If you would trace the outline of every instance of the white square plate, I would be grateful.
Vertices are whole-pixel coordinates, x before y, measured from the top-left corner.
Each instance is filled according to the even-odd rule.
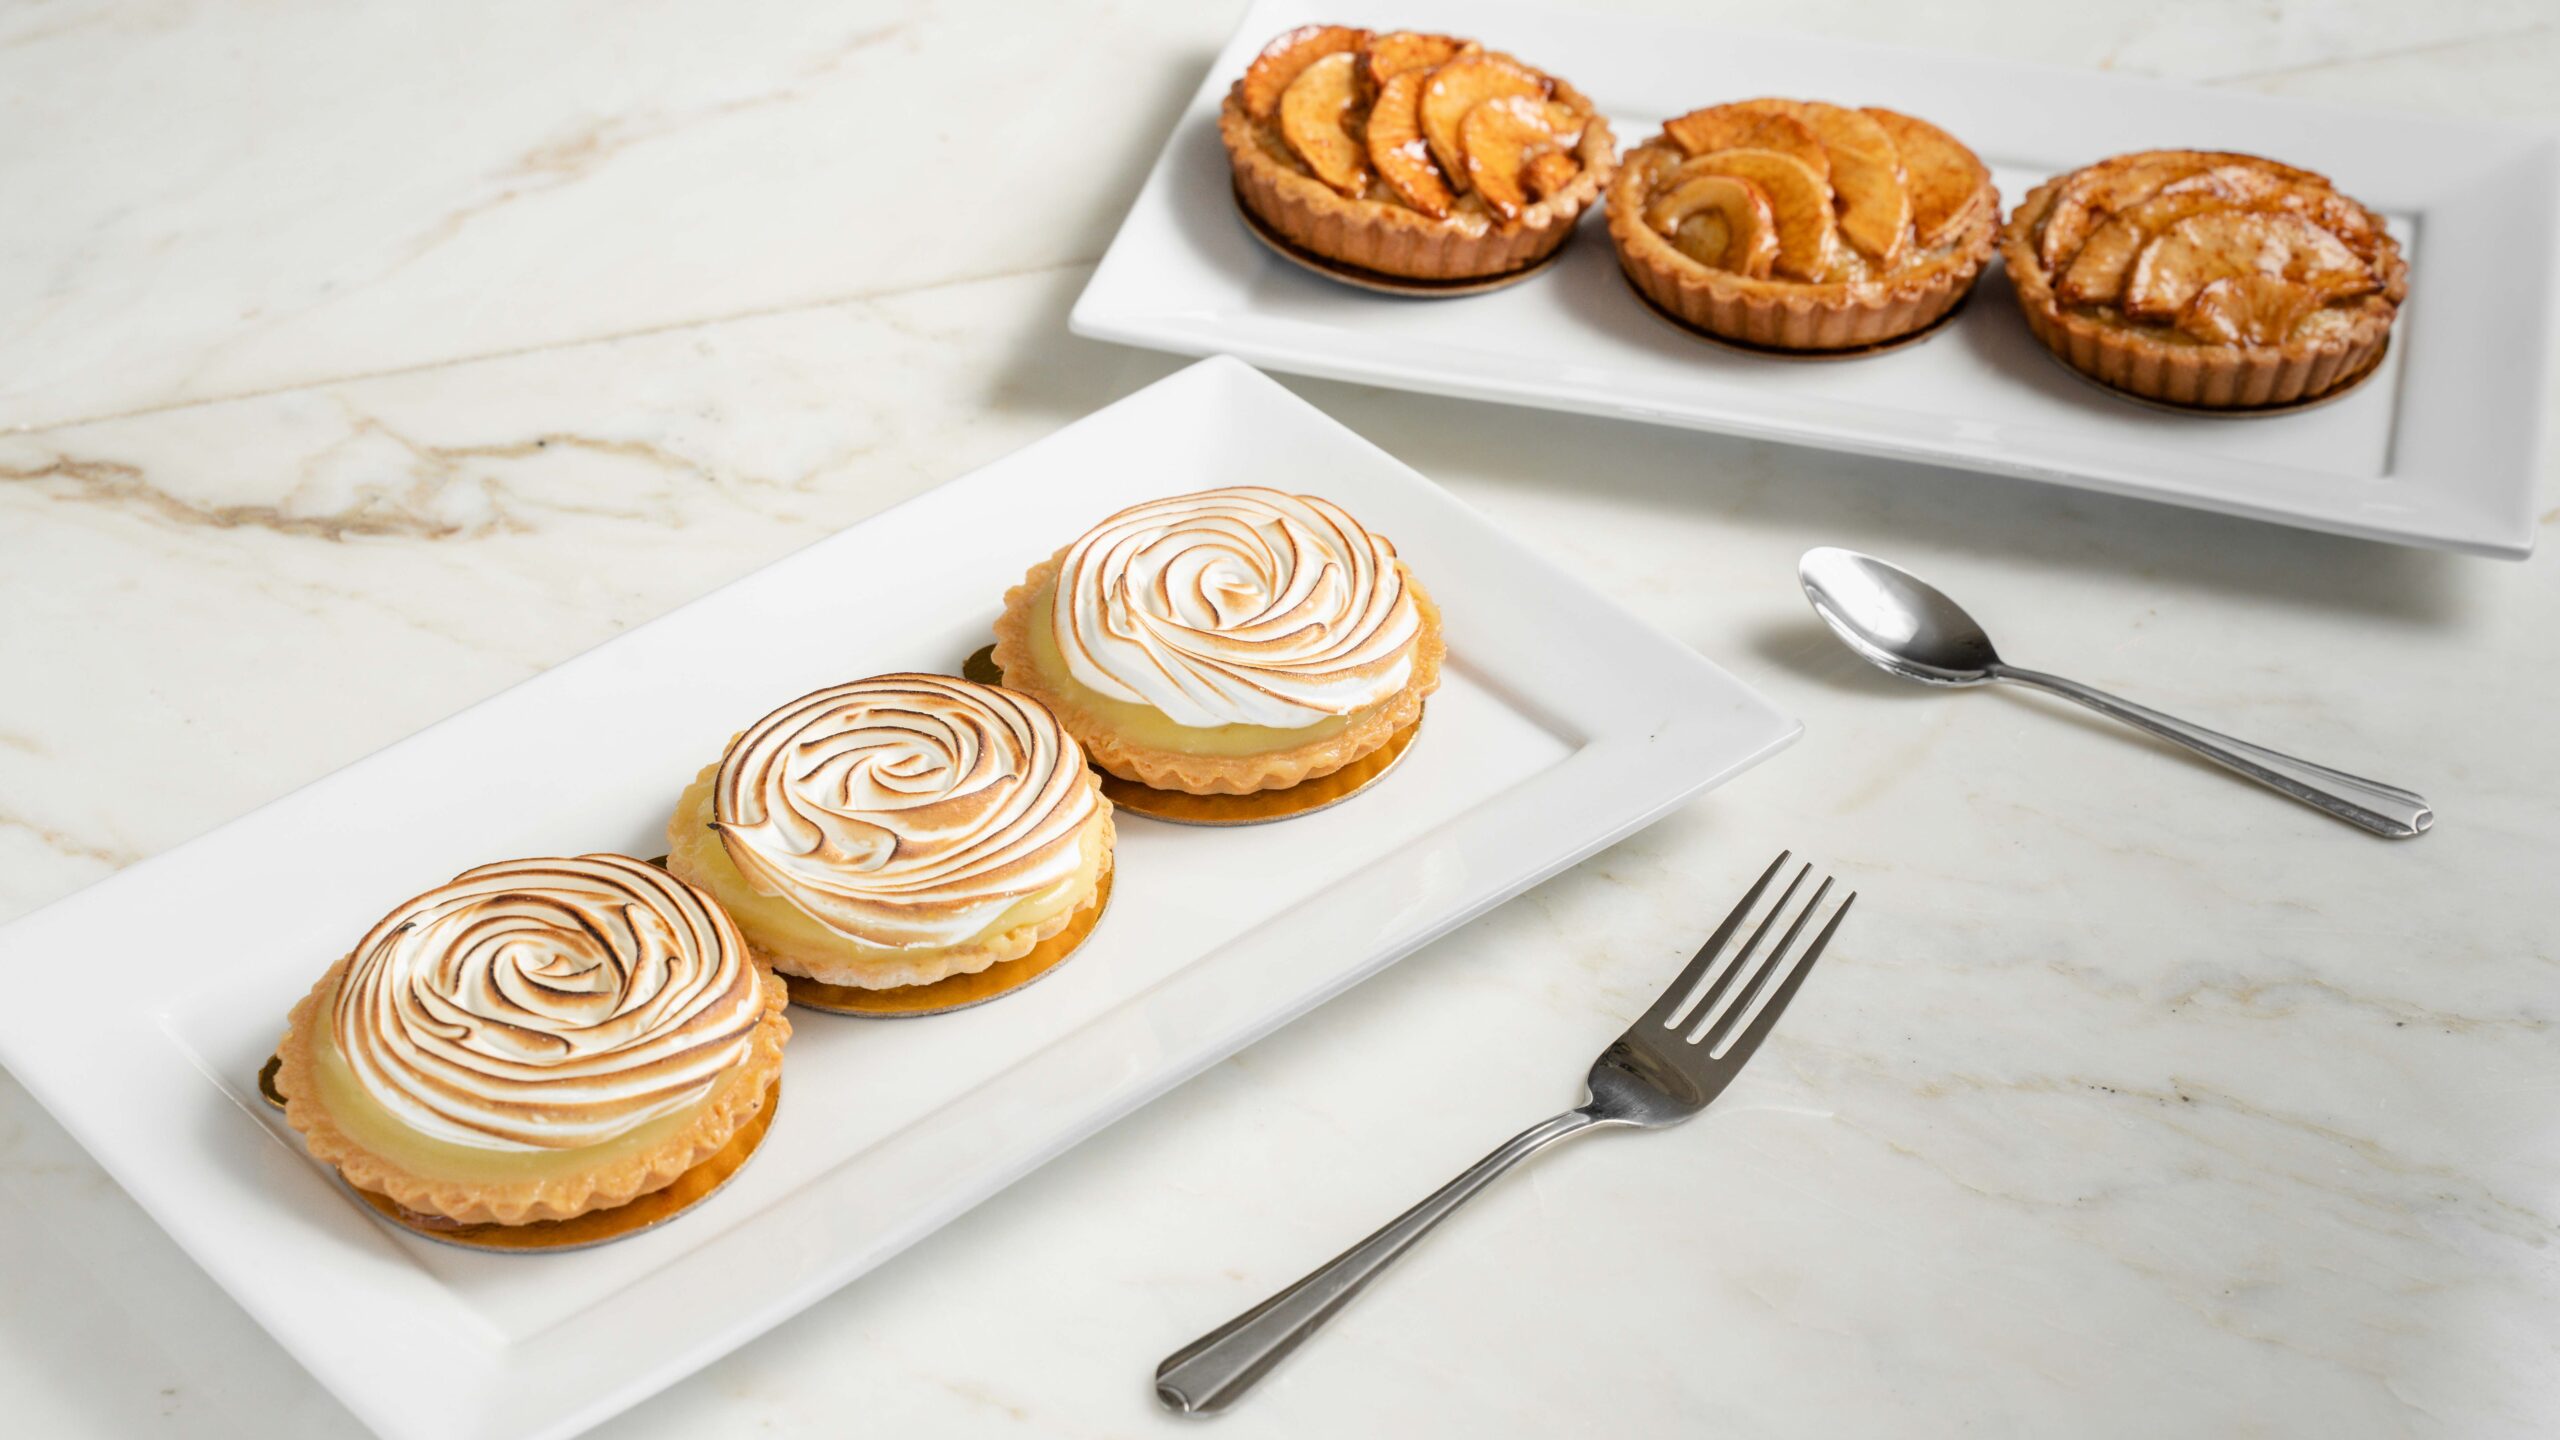
[[[0,968],[15,988],[0,1016],[0,1059],[209,1272],[372,1427],[419,1440],[566,1435],[609,1415],[793,1314],[1133,1108],[1421,945],[1785,746],[1800,728],[1722,670],[1614,607],[1430,483],[1240,363],[1201,363],[1001,461],[803,551],[165,855],[138,865],[0,932]],[[1246,482],[1335,497],[1394,541],[1443,607],[1452,659],[1412,751],[1377,788],[1325,813],[1252,829],[1203,833],[1127,816],[1111,910],[1075,960],[1018,997],[947,1017],[887,1023],[804,1015],[788,1050],[785,1098],[763,1149],[726,1190],[673,1225],[588,1252],[491,1257],[428,1243],[382,1224],[307,1158],[254,1088],[289,1005],[350,940],[399,899],[485,859],[611,849],[656,855],[675,792],[738,728],[773,705],[835,680],[895,669],[952,670],[986,636],[1003,592],[1032,562],[1110,511],[1148,497]]]
[[[2560,228],[2560,140],[2547,136],[2086,73],[1794,37],[1737,35],[1722,25],[1576,14],[1477,0],[1262,0],[1218,57],[1072,315],[1076,333],[1188,354],[1232,353],[1269,368],[1391,387],[1654,422],[2002,473],[2383,540],[2519,558],[2530,552]],[[1903,109],[1946,127],[1985,157],[2008,204],[2048,176],[2127,150],[2190,145],[2258,152],[2318,169],[2388,217],[2411,260],[2410,298],[2381,371],[2335,403],[2282,417],[2218,418],[2161,412],[2102,391],[2068,371],[2029,334],[1997,265],[1946,332],[1910,349],[1861,360],[1803,364],[1729,352],[1679,333],[1642,303],[1620,276],[1601,218],[1593,215],[1553,271],[1503,291],[1464,299],[1413,300],[1376,295],[1313,276],[1267,252],[1238,221],[1214,115],[1227,87],[1270,35],[1316,18],[1471,34],[1572,80],[1610,116],[1623,149],[1656,133],[1662,117],[1752,94],[1802,95]]]

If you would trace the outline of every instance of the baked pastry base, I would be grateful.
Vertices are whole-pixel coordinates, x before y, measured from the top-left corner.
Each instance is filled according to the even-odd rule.
[[[1971,292],[1937,319],[1916,331],[1867,345],[1833,350],[1800,350],[1761,345],[1739,340],[1693,324],[1659,305],[1631,275],[1624,277],[1636,296],[1655,317],[1693,339],[1738,353],[1791,362],[1821,363],[1869,358],[1909,348],[1936,337],[1959,316]]]
[[[1292,786],[1239,795],[1219,794],[1204,795],[1155,788],[1110,776],[1102,780],[1104,793],[1125,810],[1174,823],[1211,827],[1232,827],[1271,823],[1314,813],[1346,801],[1382,780],[1410,748],[1421,727],[1420,717],[1389,737],[1383,745],[1348,766]]]
[[[1231,191],[1240,217],[1251,235],[1284,259],[1327,278],[1373,292],[1417,298],[1452,298],[1490,292],[1511,286],[1541,274],[1559,260],[1570,243],[1571,235],[1543,256],[1518,269],[1491,277],[1451,279],[1418,279],[1369,270],[1321,255],[1291,242],[1272,227],[1246,203],[1241,193]]]
[[[2064,355],[2049,349],[2045,352],[2056,365],[2085,385],[2124,402],[2164,412],[2213,419],[2246,419],[2295,414],[2319,408],[2350,397],[2378,373],[2389,352],[2388,336],[2365,368],[2325,391],[2286,402],[2255,405],[2211,406],[2176,402],[2138,394],[2110,384],[2074,366]]]
[[[687,1124],[660,1143],[595,1167],[534,1179],[464,1182],[421,1176],[365,1147],[346,1132],[320,1100],[314,1037],[327,1022],[325,1002],[333,997],[348,963],[341,958],[294,1007],[278,1050],[273,1089],[283,1100],[287,1118],[314,1157],[331,1166],[350,1187],[426,1224],[515,1228],[539,1222],[559,1222],[614,1208],[676,1185],[686,1174],[724,1152],[766,1106],[776,1091],[790,1023],[783,1013],[788,997],[780,978],[764,973],[765,1010],[753,1034],[749,1058],[702,1105]]]
[[[838,987],[891,991],[977,973],[1027,955],[1038,945],[1068,929],[1078,913],[1096,903],[1092,892],[1045,918],[952,946],[909,955],[892,952],[857,952],[849,943],[831,950],[785,946],[739,902],[725,906],[754,955],[784,977]],[[729,864],[716,837],[708,839],[709,787],[719,767],[716,761],[705,769],[680,799],[667,828],[669,871],[719,901],[731,890],[748,884]],[[1097,812],[1087,823],[1090,842],[1100,847],[1097,876],[1109,875],[1114,843],[1109,802],[1097,794]],[[720,874],[705,873],[705,863],[716,855]],[[1099,776],[1090,779],[1099,792]]]
[[[348,1186],[348,1190],[385,1219],[427,1239],[468,1249],[505,1252],[550,1252],[589,1248],[650,1230],[699,1205],[726,1186],[762,1144],[779,1104],[780,1083],[777,1077],[762,1106],[720,1151],[681,1174],[673,1184],[617,1206],[564,1220],[534,1222],[520,1225],[466,1224],[410,1210],[380,1194]],[[282,1058],[272,1056],[259,1075],[260,1094],[281,1111],[287,1101],[274,1083]]]
[[[1114,876],[1107,859],[1091,897],[1068,914],[1066,927],[1036,944],[1023,956],[976,971],[918,985],[882,989],[834,985],[801,977],[788,980],[793,1005],[831,1013],[876,1018],[909,1018],[948,1013],[980,1005],[1020,989],[1049,974],[1079,950],[1099,922],[1111,896]]]
[[[1071,696],[1061,693],[1033,663],[1030,641],[1031,614],[1043,596],[1053,590],[1066,548],[1033,566],[1022,583],[1010,589],[996,624],[993,658],[1008,687],[1043,702],[1083,747],[1096,768],[1108,775],[1159,791],[1238,796],[1288,788],[1331,774],[1380,749],[1419,719],[1425,699],[1437,688],[1445,651],[1438,608],[1408,570],[1402,578],[1416,605],[1420,622],[1411,674],[1405,686],[1383,702],[1356,716],[1350,727],[1297,747],[1246,755],[1203,755],[1161,748],[1127,739]]]

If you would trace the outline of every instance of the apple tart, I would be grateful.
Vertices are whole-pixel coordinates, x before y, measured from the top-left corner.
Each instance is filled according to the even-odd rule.
[[[2381,219],[2316,173],[2263,158],[2228,152],[2161,150],[2117,156],[2055,179],[2031,191],[2008,220],[2001,247],[2021,308],[2036,336],[2074,368],[2109,386],[2156,401],[2209,408],[2281,405],[2313,399],[2360,378],[2378,363],[2406,291],[2407,265]]]
[[[289,1121],[314,1155],[354,1185],[417,1213],[466,1224],[518,1225],[573,1218],[663,1189],[723,1149],[769,1103],[790,1029],[783,986],[754,958],[731,921],[699,891],[652,865],[617,854],[486,864],[400,905],[373,927],[292,1010],[275,1080]]]
[[[1338,263],[1414,281],[1484,279],[1527,268],[1556,251],[1598,196],[1615,160],[1611,131],[1587,98],[1568,84],[1478,43],[1442,35],[1313,24],[1282,34],[1261,51],[1223,102],[1219,123],[1240,204],[1288,243]]]
[[[1630,152],[1607,193],[1608,227],[1624,272],[1642,294],[1671,317],[1714,336],[1754,346],[1810,352],[1858,349],[1919,332],[1942,318],[1964,298],[1989,259],[1999,224],[1999,199],[1985,164],[1961,142],[1925,121],[1882,108],[1855,109],[1816,101],[1754,99],[1699,109],[1666,122],[1661,135]]]
[[[1148,502],[1123,509],[1038,564],[1006,595],[993,653],[1007,685],[1044,701],[1105,771],[1140,785],[1198,795],[1248,795],[1331,774],[1375,752],[1416,721],[1438,682],[1444,651],[1438,611],[1389,543],[1327,500],[1260,487],[1231,487]]]
[[[736,921],[751,948],[785,975],[873,990],[928,984],[1021,958],[1099,902],[1115,849],[1112,810],[1077,743],[1045,705],[1027,695],[946,675],[898,673],[823,688],[775,710],[742,734],[684,791],[668,829],[669,869],[711,893]]]

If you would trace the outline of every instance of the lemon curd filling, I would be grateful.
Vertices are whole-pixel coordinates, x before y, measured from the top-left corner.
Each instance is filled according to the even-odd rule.
[[[1114,699],[1096,692],[1072,677],[1053,632],[1054,583],[1032,604],[1027,637],[1034,666],[1056,691],[1122,737],[1153,748],[1200,756],[1244,757],[1289,749],[1328,739],[1345,731],[1367,711],[1324,719],[1300,729],[1237,724],[1198,728],[1179,724],[1151,706]]]
[[[767,895],[753,888],[738,870],[712,825],[717,764],[702,771],[679,800],[678,812],[686,818],[671,840],[671,866],[710,892],[751,941],[769,951],[839,956],[857,963],[867,959],[905,962],[976,943],[1023,926],[1041,923],[1068,910],[1097,885],[1106,848],[1097,827],[1089,824],[1079,840],[1081,862],[1074,876],[1014,903],[984,928],[947,946],[924,948],[880,947],[831,929],[782,897]]]
[[[607,1165],[662,1145],[693,1123],[704,1110],[721,1097],[721,1086],[740,1083],[736,1076],[725,1080],[698,1104],[645,1123],[602,1144],[559,1150],[495,1150],[455,1144],[426,1136],[408,1126],[365,1091],[337,1045],[327,1017],[335,1011],[335,989],[315,1011],[318,1022],[312,1045],[318,1100],[342,1131],[363,1148],[423,1179],[485,1184],[542,1179]]]

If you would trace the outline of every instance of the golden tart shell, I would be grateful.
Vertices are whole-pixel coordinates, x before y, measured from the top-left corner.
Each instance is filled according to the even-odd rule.
[[[1347,197],[1272,153],[1260,123],[1246,111],[1241,80],[1231,88],[1219,112],[1220,136],[1230,159],[1236,200],[1290,245],[1342,264],[1387,275],[1422,281],[1481,279],[1508,274],[1539,262],[1565,244],[1581,214],[1596,204],[1615,163],[1615,142],[1608,125],[1583,95],[1561,79],[1550,77],[1556,98],[1589,116],[1575,153],[1581,171],[1559,192],[1526,206],[1516,221],[1506,225],[1480,213],[1464,212],[1442,219],[1388,201]]]
[[[286,1098],[286,1121],[302,1134],[307,1150],[360,1190],[380,1194],[411,1211],[460,1223],[516,1225],[561,1220],[625,1204],[667,1186],[720,1151],[768,1102],[781,1070],[784,1043],[790,1033],[785,985],[767,969],[757,969],[764,992],[764,1009],[751,1034],[749,1054],[677,1132],[647,1148],[584,1168],[569,1166],[549,1177],[504,1181],[462,1181],[423,1176],[371,1150],[347,1133],[319,1098],[315,1034],[330,1023],[331,1006],[350,961],[342,957],[290,1011],[287,1031],[278,1048],[277,1090]]]
[[[910,956],[846,945],[829,947],[797,944],[753,923],[751,911],[732,910],[751,954],[780,973],[832,985],[866,989],[906,988],[979,972],[1026,955],[1040,943],[1066,930],[1078,916],[1101,902],[1102,882],[1114,865],[1116,837],[1111,804],[1088,769],[1080,779],[1090,790],[1095,813],[1085,826],[1080,843],[1098,847],[1100,854],[1093,881],[1074,902],[1046,918]],[[718,900],[730,889],[747,887],[709,824],[712,786],[720,766],[716,761],[701,772],[679,802],[667,829],[669,871]]]
[[[1753,277],[1704,265],[1681,251],[1644,221],[1655,167],[1689,158],[1686,151],[1665,136],[1631,151],[1607,190],[1610,237],[1626,277],[1653,304],[1682,323],[1725,339],[1769,349],[1815,352],[1857,349],[1917,333],[1940,320],[1965,298],[1989,261],[1999,232],[1998,193],[1988,182],[1948,242],[1921,262],[1862,280],[1825,282]]]
[[[2213,409],[2278,406],[2312,400],[2362,376],[2380,360],[2406,289],[2407,267],[2397,245],[2374,219],[2378,242],[2379,305],[2359,305],[2338,332],[2274,345],[2211,344],[2168,338],[2147,328],[2064,306],[2039,251],[2036,231],[2075,171],[2054,178],[2030,191],[2009,217],[1999,245],[2012,288],[2030,331],[2059,358],[2090,378],[2134,396],[2170,404]],[[2307,174],[2276,166],[2286,174]]]
[[[1009,590],[995,628],[994,660],[1007,685],[1047,704],[1093,762],[1115,776],[1154,788],[1199,795],[1243,795],[1288,787],[1335,772],[1371,754],[1420,718],[1427,697],[1436,690],[1446,652],[1438,607],[1399,559],[1401,582],[1415,603],[1420,621],[1408,683],[1387,699],[1358,713],[1348,727],[1307,745],[1243,756],[1218,756],[1187,753],[1132,741],[1054,685],[1034,662],[1029,633],[1033,608],[1051,590],[1070,547],[1031,567],[1023,582]]]

